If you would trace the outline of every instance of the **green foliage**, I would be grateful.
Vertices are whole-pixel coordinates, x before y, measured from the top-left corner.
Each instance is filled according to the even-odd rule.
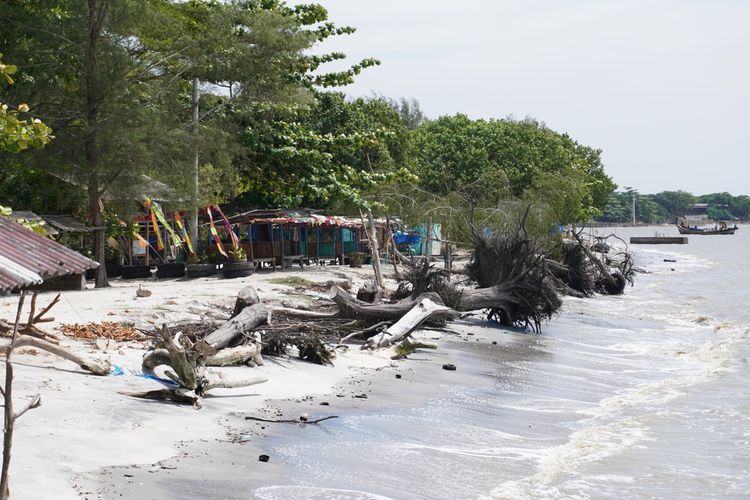
[[[733,196],[729,193],[723,192],[703,195],[699,196],[697,201],[701,203],[709,203],[708,207],[709,217],[715,220],[732,220],[736,218],[746,220],[750,218],[750,196],[745,195]]]
[[[5,159],[4,168],[0,169],[0,200],[12,206],[44,215],[51,214],[76,214],[85,213],[85,192],[78,187],[65,182],[52,175],[42,168],[23,166],[19,156],[14,155]]]
[[[37,220],[30,220],[21,218],[14,221],[33,231],[43,235],[47,234],[45,227],[45,222]],[[12,214],[12,208],[0,205],[0,217],[10,217]]]
[[[243,262],[247,260],[247,255],[243,247],[237,247],[239,248],[229,250],[228,252],[230,262]]]
[[[12,153],[17,153],[30,147],[41,148],[52,139],[52,130],[37,118],[20,118],[29,112],[29,106],[23,103],[12,109],[7,103],[0,102],[0,151],[6,151]],[[17,73],[17,67],[13,65],[2,63],[2,53],[0,53],[0,80],[4,80],[9,86],[15,82],[10,75]]]
[[[695,196],[685,191],[664,191],[650,196],[651,200],[661,206],[663,212],[668,218],[673,219],[683,216],[695,204],[697,200]]]
[[[408,157],[408,132],[399,115],[387,102],[378,99],[347,101],[340,93],[318,93],[313,106],[257,106],[243,116],[244,131],[242,138],[247,153],[239,165],[241,203],[262,206],[302,206],[349,208],[368,208],[378,201],[368,194],[398,179],[410,179],[410,174],[405,165]]]
[[[414,160],[421,187],[426,191],[443,196],[458,192],[469,206],[490,206],[511,195],[518,197],[528,197],[545,204],[558,222],[585,220],[605,207],[608,196],[615,186],[609,177],[604,173],[599,151],[580,145],[565,134],[560,134],[533,120],[472,120],[463,115],[444,117],[425,123],[414,132],[413,139]],[[560,193],[565,193],[565,200],[559,200]]]

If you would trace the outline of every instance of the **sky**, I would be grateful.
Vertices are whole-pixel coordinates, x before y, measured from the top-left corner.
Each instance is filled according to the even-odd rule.
[[[368,56],[380,59],[383,65],[365,70],[352,85],[342,89],[351,97],[382,95],[392,98],[416,98],[429,119],[463,112],[473,118],[533,117],[589,146],[601,149],[606,171],[620,187],[630,186],[644,193],[678,189],[698,194],[727,191],[733,194],[750,194],[750,175],[745,174],[750,143],[747,125],[750,108],[750,1],[742,0],[360,0],[315,0],[327,8],[332,22],[357,27],[357,33],[326,40],[316,50],[320,52],[345,51],[350,64]]]

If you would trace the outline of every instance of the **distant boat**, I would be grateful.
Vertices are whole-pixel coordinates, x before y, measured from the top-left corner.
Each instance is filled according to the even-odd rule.
[[[679,234],[698,235],[732,235],[739,229],[736,224],[732,227],[728,227],[727,224],[722,222],[719,226],[709,227],[687,226],[684,222],[677,223]]]

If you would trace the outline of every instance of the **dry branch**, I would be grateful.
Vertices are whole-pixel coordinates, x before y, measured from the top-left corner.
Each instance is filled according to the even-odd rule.
[[[244,420],[250,420],[262,422],[273,423],[285,423],[308,424],[317,424],[323,421],[332,419],[339,418],[338,416],[329,416],[314,420],[311,421],[299,419],[296,420],[292,419],[266,419],[258,417],[246,416]]]

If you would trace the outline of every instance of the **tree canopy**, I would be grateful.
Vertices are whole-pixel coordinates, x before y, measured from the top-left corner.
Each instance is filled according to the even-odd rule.
[[[507,196],[525,197],[547,204],[559,223],[585,220],[605,207],[609,194],[616,186],[604,172],[599,151],[579,144],[567,135],[558,133],[534,120],[472,120],[464,115],[442,117],[426,123],[415,130],[413,139],[414,163],[422,188],[439,196],[459,191],[470,204],[490,205]]]

